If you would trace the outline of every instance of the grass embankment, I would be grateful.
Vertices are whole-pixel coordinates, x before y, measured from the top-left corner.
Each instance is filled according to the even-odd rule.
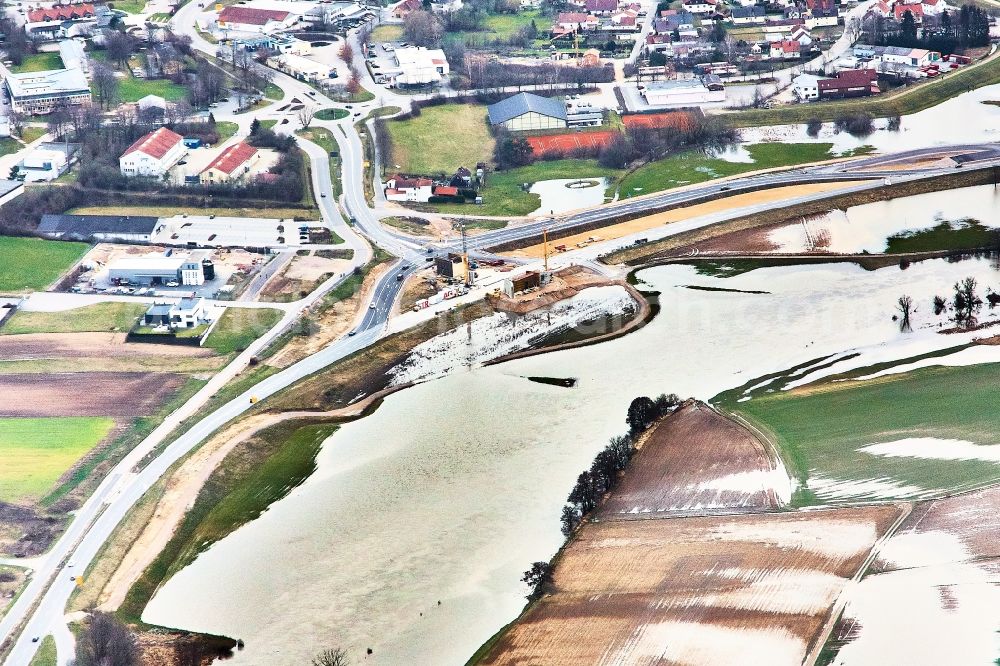
[[[885,491],[892,498],[893,485],[912,486],[928,491],[955,492],[1000,480],[1000,467],[990,459],[991,451],[984,446],[1000,444],[1000,413],[996,409],[994,379],[1000,367],[997,363],[962,367],[933,367],[861,382],[825,380],[815,386],[755,395],[750,401],[734,402],[734,394],[724,395],[719,404],[751,422],[778,444],[801,488],[792,501],[798,506],[835,501],[835,497],[817,495],[808,488],[809,479],[821,474],[825,483],[844,484],[884,481]],[[858,451],[868,445],[913,437],[951,439],[984,445],[983,459],[950,457],[945,446],[939,459],[924,457],[888,457]],[[858,499],[851,492],[848,501]]]
[[[985,86],[1000,83],[1000,55],[995,55],[986,61],[920,84],[914,85],[886,94],[872,97],[814,103],[789,105],[771,109],[749,110],[727,113],[722,116],[732,127],[746,127],[781,124],[805,123],[812,119],[828,122],[846,114],[866,113],[876,117],[886,117],[911,114],[930,108],[959,95]]]
[[[229,121],[220,121],[215,124],[215,128],[219,135],[219,139],[218,143],[221,144],[233,137],[239,129],[239,125],[237,123]]]
[[[841,156],[830,151],[834,145],[830,143],[762,143],[745,146],[754,162],[735,162],[706,156],[702,151],[688,151],[645,165],[626,175],[617,187],[621,199],[665,190],[684,185],[693,184],[753,171],[829,160]]]
[[[47,635],[40,643],[38,651],[30,663],[30,666],[57,666],[57,652],[54,639],[51,635]]]
[[[385,164],[387,171],[393,170],[395,165],[399,165],[399,170],[407,174],[453,174],[461,165],[473,170],[478,162],[491,162],[495,141],[489,130],[485,106],[473,104],[446,104],[422,109],[419,116],[403,120],[390,120],[386,124],[391,137],[393,148],[392,164]]]
[[[72,266],[83,257],[90,245],[84,243],[52,241],[35,238],[9,237],[0,236],[0,293],[14,293],[26,290],[43,290],[55,281]]]
[[[784,207],[777,206],[765,212],[742,216],[729,221],[678,234],[640,246],[630,247],[612,252],[600,258],[603,263],[638,265],[672,257],[677,250],[688,249],[693,244],[726,234],[771,225],[800,220],[806,216],[882,201],[925,193],[949,190],[992,183],[992,169],[962,170],[942,176],[894,184]],[[872,262],[884,259],[881,255],[872,255]],[[899,259],[889,257],[890,262],[895,263]]]
[[[616,179],[622,172],[618,170],[602,167],[594,160],[567,159],[554,161],[542,162],[515,169],[486,173],[486,186],[482,189],[483,205],[465,204],[435,204],[427,208],[443,213],[496,216],[518,216],[530,214],[539,208],[542,198],[537,194],[527,192],[521,187],[525,183],[532,184],[541,180],[576,178],[603,178]]]
[[[357,353],[294,384],[268,400],[265,407],[268,411],[280,412],[303,409],[310,410],[328,410],[344,407],[355,401],[359,395],[371,395],[388,387],[387,371],[403,360],[413,347],[435,336],[480,317],[492,314],[493,310],[482,300],[448,311],[437,318],[401,332],[388,336],[362,352]]]
[[[23,59],[21,65],[14,65],[9,68],[13,73],[23,73],[62,69],[63,63],[59,52],[45,52],[26,55]]]
[[[343,187],[340,175],[341,171],[341,160],[339,154],[339,147],[332,132],[325,128],[316,127],[308,129],[296,131],[296,135],[315,143],[326,151],[328,156],[330,176],[334,197],[339,199],[343,191]],[[336,158],[330,153],[337,152]]]
[[[231,208],[210,207],[204,208],[195,208],[179,206],[137,206],[83,206],[68,210],[67,214],[92,215],[129,215],[140,216],[169,217],[185,214],[191,215],[195,214],[206,216],[263,218],[274,219],[291,218],[305,220],[319,220],[319,214],[317,209],[276,207],[252,208],[237,207]]]
[[[159,586],[211,545],[262,514],[271,504],[285,496],[315,471],[315,458],[322,444],[337,428],[334,424],[304,424],[300,422],[281,424],[262,431],[232,451],[209,478],[168,544],[131,588],[119,613],[129,621],[139,623],[142,611]]]
[[[316,112],[315,118],[322,121],[334,121],[349,117],[350,116],[350,112],[344,109],[338,108],[324,108]]]
[[[426,219],[416,217],[404,216],[391,216],[380,219],[382,223],[393,227],[409,234],[421,236],[434,236],[433,232],[430,228],[429,223]]]
[[[282,314],[280,310],[269,308],[240,308],[228,307],[203,345],[223,355],[241,352],[246,349],[258,338],[269,330],[280,321]]]
[[[0,461],[0,502],[23,503],[36,500],[49,491],[59,478],[82,457],[108,436],[115,423],[113,419],[101,417],[56,417],[52,418],[0,418]]]
[[[147,305],[140,303],[105,302],[62,311],[50,312],[32,312],[20,310],[15,313],[0,330],[0,334],[101,332],[114,331],[128,331],[139,317],[146,311]]]

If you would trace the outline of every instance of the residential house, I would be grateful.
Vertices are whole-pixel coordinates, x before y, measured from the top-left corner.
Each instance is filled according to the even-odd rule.
[[[560,12],[557,17],[553,25],[553,34],[557,29],[564,34],[569,33],[574,33],[580,31],[589,32],[595,30],[599,27],[600,22],[598,18],[589,14],[581,12]]]
[[[714,2],[708,2],[705,0],[685,0],[682,4],[683,9],[687,12],[698,15],[711,14],[715,12],[716,6]]]
[[[772,59],[789,59],[800,58],[801,54],[799,42],[792,40],[784,40],[770,43],[769,57]]]
[[[34,40],[47,40],[63,38],[79,34],[83,27],[91,26],[96,23],[96,12],[94,4],[57,5],[46,9],[36,9],[28,11],[24,27],[25,33]]]
[[[401,0],[392,10],[393,17],[397,19],[403,19],[412,12],[422,9],[423,5],[421,0]]]
[[[836,99],[867,96],[881,92],[877,81],[878,73],[872,69],[859,69],[857,70],[845,70],[838,72],[834,78],[822,79],[818,81],[819,99]]]
[[[288,11],[283,11],[251,8],[237,5],[231,5],[225,7],[220,13],[217,20],[217,24],[220,29],[242,32],[248,32],[271,33],[278,30],[290,27],[295,21],[297,17]]]
[[[911,13],[917,25],[922,25],[924,16],[924,9],[922,3],[908,3],[896,2],[893,7],[893,18],[901,23],[904,19],[906,12]]]
[[[437,185],[432,188],[432,196],[451,197],[457,197],[459,194],[458,188],[454,186],[449,186]]]
[[[488,116],[491,125],[502,125],[510,131],[521,131],[547,129],[557,129],[567,127],[567,116],[566,105],[561,101],[528,93],[520,93],[488,106]]]
[[[204,299],[200,297],[185,297],[174,303],[153,303],[144,315],[143,322],[144,326],[166,326],[172,329],[179,328],[193,328],[209,322],[208,313]]]
[[[138,176],[149,177],[162,177],[186,154],[182,136],[164,127],[162,127],[145,135],[132,144],[122,155],[119,160],[121,173],[128,177]]]
[[[8,74],[4,82],[13,111],[29,114],[45,114],[50,112],[58,105],[66,105],[74,106],[90,102],[92,98],[89,83],[81,69],[61,69],[43,71]]]
[[[86,3],[84,4],[78,4],[56,5],[48,8],[29,10],[27,17],[27,21],[33,23],[59,21],[72,21],[95,17],[95,8],[93,4]]]
[[[463,166],[458,168],[448,184],[455,187],[460,187],[467,188],[472,186],[472,177],[473,175],[471,171]]]
[[[385,198],[389,201],[422,202],[427,202],[433,194],[434,182],[428,178],[407,178],[401,175],[395,175],[385,182]]]
[[[808,15],[804,16],[805,25],[811,29],[818,27],[831,26],[836,26],[839,22],[839,10],[836,4],[835,0],[806,0],[806,4],[809,11]]]
[[[250,173],[251,169],[261,158],[260,152],[254,147],[241,141],[226,148],[199,174],[201,183],[225,183],[242,180]]]
[[[586,0],[584,6],[587,13],[597,16],[609,16],[618,11],[619,7],[618,0]]]
[[[803,26],[798,26],[793,29],[789,36],[789,39],[796,41],[803,47],[812,45],[814,41],[808,29]]]
[[[792,92],[799,101],[809,101],[819,99],[819,85],[820,77],[809,74],[802,74],[792,79]]]
[[[764,7],[755,5],[750,7],[735,7],[732,11],[730,19],[733,24],[738,25],[762,24],[766,22],[765,11]]]

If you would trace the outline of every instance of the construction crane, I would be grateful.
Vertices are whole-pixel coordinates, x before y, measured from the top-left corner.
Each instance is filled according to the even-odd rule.
[[[461,229],[462,243],[462,260],[466,276],[465,285],[471,287],[474,283],[474,278],[469,259],[467,244],[466,226],[462,222],[460,229]]]

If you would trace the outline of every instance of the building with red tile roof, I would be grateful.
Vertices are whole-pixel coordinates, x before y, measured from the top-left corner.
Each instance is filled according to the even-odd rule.
[[[234,5],[225,7],[218,16],[218,27],[241,32],[263,32],[268,33],[278,29],[288,27],[294,22],[296,17],[287,11],[258,9]]]
[[[93,4],[79,4],[77,5],[58,5],[44,9],[36,9],[28,12],[28,21],[32,23],[55,21],[60,21],[77,20],[95,17],[95,10]]]
[[[247,175],[252,167],[260,158],[260,152],[254,147],[242,141],[225,148],[200,174],[202,183],[222,183],[240,179]]]
[[[164,126],[154,131],[149,133],[135,141],[120,157],[120,168],[123,175],[132,176],[161,177],[180,160],[185,151],[182,136]]]

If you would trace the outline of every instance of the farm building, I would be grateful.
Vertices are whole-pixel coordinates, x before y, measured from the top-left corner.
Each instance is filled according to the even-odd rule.
[[[204,264],[208,252],[198,251],[189,254],[179,253],[151,254],[124,257],[113,262],[108,266],[109,280],[114,284],[156,285],[174,283],[187,286],[197,286],[205,283]]]
[[[724,86],[712,85],[706,85],[703,81],[696,79],[655,82],[640,86],[640,92],[650,106],[686,106],[725,101],[726,97]]]
[[[566,106],[562,101],[543,97],[529,93],[520,93],[504,100],[488,106],[488,114],[491,125],[502,125],[507,129],[513,131],[522,131],[546,129],[559,129],[567,127],[567,115]]]
[[[150,241],[158,226],[158,218],[149,216],[120,216],[45,214],[36,231],[41,236],[54,239],[91,241],[89,240],[146,243]]]
[[[861,97],[880,93],[877,70],[869,69],[858,69],[856,70],[845,70],[838,72],[835,78],[818,80],[818,94],[821,99],[837,99],[851,97]]]
[[[64,104],[75,106],[90,102],[92,97],[88,81],[81,69],[60,69],[16,74],[11,72],[4,81],[13,111],[28,114],[42,114],[51,112],[57,105]]]
[[[128,177],[134,176],[161,177],[182,158],[185,153],[185,147],[182,136],[164,127],[147,134],[136,141],[123,153],[119,160],[121,173]]]
[[[225,148],[200,174],[201,183],[223,183],[244,178],[250,171],[252,166],[260,160],[261,154],[257,149],[242,141]]]

